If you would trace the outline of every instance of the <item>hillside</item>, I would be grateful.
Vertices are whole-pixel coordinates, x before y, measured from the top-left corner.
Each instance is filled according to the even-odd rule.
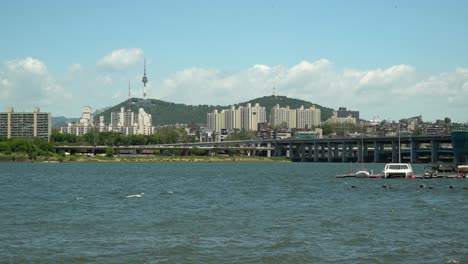
[[[81,119],[79,118],[69,118],[62,116],[60,116],[56,117],[52,116],[52,127],[59,127],[68,123],[69,122],[77,122]]]
[[[110,116],[111,112],[119,112],[121,107],[125,107],[125,109],[130,109],[134,112],[137,112],[140,107],[144,108],[146,112],[152,115],[154,125],[160,125],[180,123],[188,124],[193,123],[197,124],[206,123],[206,114],[216,109],[219,110],[229,108],[229,106],[197,105],[198,106],[191,105],[179,104],[153,99],[148,99],[144,100],[139,98],[132,98],[131,100],[123,102],[107,109],[99,115],[104,115],[106,123],[110,123]],[[254,99],[247,102],[236,104],[236,107],[240,105],[246,105],[248,102],[253,104],[257,103],[267,108],[267,117],[272,109],[271,108],[277,104],[281,106],[288,106],[291,108],[298,108],[302,105],[307,108],[313,105],[312,103],[298,99],[288,98],[284,96],[267,96],[255,99]],[[314,104],[322,110],[322,120],[329,118],[334,110]],[[94,119],[98,119],[97,115]]]

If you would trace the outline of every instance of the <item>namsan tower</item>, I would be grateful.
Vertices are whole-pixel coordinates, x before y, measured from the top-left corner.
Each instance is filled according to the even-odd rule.
[[[146,75],[146,57],[144,60],[144,74],[142,79],[143,85],[144,83],[143,95],[143,99],[146,99],[147,92],[146,91],[146,84],[148,81],[148,79]]]

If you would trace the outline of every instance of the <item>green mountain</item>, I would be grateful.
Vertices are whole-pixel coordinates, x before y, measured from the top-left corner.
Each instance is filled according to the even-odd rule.
[[[99,115],[104,115],[105,123],[110,123],[111,112],[120,112],[121,107],[125,107],[125,110],[131,109],[132,111],[137,113],[140,107],[142,108],[148,113],[152,114],[153,125],[162,125],[180,123],[188,124],[193,123],[197,124],[206,123],[207,113],[216,109],[219,111],[229,108],[229,106],[211,105],[191,105],[179,104],[153,99],[133,98],[112,107],[106,109],[100,114],[95,116],[95,121]],[[257,103],[267,108],[267,115],[268,117],[272,107],[278,104],[282,107],[287,106],[291,108],[298,108],[302,105],[307,108],[313,105],[321,109],[322,120],[326,120],[331,116],[333,109],[328,108],[305,101],[297,99],[289,98],[285,96],[267,96],[255,99],[254,99],[247,102],[236,104],[236,107],[240,105],[245,105],[249,103],[253,104]]]

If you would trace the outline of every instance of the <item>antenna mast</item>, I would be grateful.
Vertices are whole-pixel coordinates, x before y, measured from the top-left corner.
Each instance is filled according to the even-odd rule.
[[[148,81],[148,79],[146,75],[146,57],[144,60],[144,74],[142,80],[142,81],[144,85],[143,95],[143,99],[146,99],[146,84]]]
[[[130,81],[129,79],[128,88],[128,101],[130,101],[131,97],[131,90],[130,85]]]

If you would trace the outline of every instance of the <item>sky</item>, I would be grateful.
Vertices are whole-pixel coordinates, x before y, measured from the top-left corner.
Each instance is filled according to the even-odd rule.
[[[142,77],[145,57],[147,61],[147,90],[148,98],[192,105],[230,105],[273,94],[304,100],[330,108],[346,107],[350,110],[360,111],[361,118],[394,121],[404,118],[422,115],[424,121],[433,121],[447,117],[456,122],[468,122],[468,5],[468,1],[455,0],[435,1],[426,0],[398,1],[359,0],[353,1],[238,0],[234,1],[188,0],[159,1],[89,0],[76,1],[66,0],[2,0],[0,13],[0,112],[4,112],[12,105],[16,111],[32,111],[35,106],[55,116],[79,117],[83,106],[89,105],[95,110],[120,103],[128,98],[129,84],[132,97],[143,97]]]

